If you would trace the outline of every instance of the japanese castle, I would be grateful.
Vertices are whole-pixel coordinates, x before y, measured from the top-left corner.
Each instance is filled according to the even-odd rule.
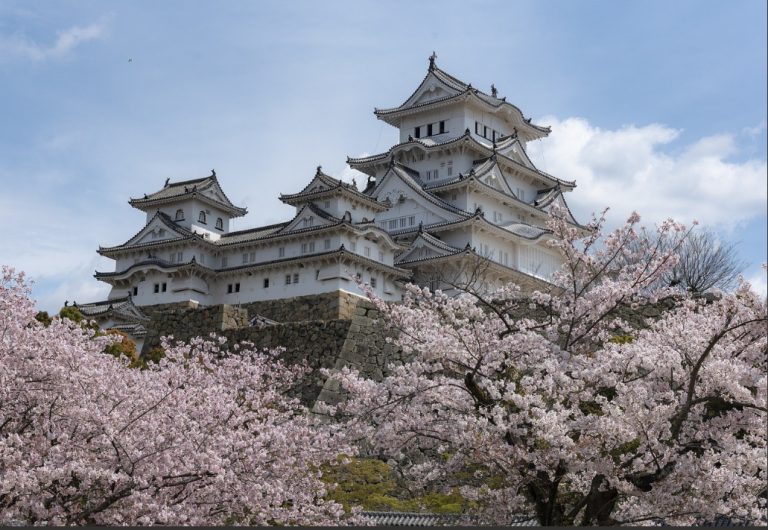
[[[553,236],[546,226],[549,208],[557,203],[576,227],[580,227],[569,211],[563,194],[574,189],[576,183],[558,179],[536,168],[527,155],[527,143],[548,136],[550,129],[532,124],[518,108],[499,95],[493,84],[489,95],[441,70],[432,54],[425,78],[401,106],[374,110],[377,118],[399,129],[399,142],[386,152],[362,158],[347,158],[348,165],[369,177],[363,190],[325,174],[319,166],[305,188],[279,198],[296,209],[294,218],[278,224],[231,232],[231,220],[248,213],[229,199],[217,174],[180,182],[166,181],[160,190],[129,200],[130,205],[146,213],[146,225],[121,245],[99,248],[98,253],[115,260],[115,271],[95,273],[96,278],[113,286],[107,301],[77,306],[86,317],[96,319],[103,329],[120,329],[141,342],[152,306],[193,300],[202,305],[247,303],[343,291],[360,294],[353,276],[361,277],[383,300],[400,300],[409,281],[450,291],[450,286],[435,280],[435,271],[484,263],[484,284],[487,289],[512,281],[526,288],[537,288],[563,263],[558,253],[546,244]]]

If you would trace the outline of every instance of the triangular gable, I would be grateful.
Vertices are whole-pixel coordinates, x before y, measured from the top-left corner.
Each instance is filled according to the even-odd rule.
[[[333,224],[339,221],[310,203],[306,203],[299,211],[295,217],[283,228],[275,233],[283,234],[291,232]]]
[[[403,202],[411,201],[415,203],[421,208],[432,213],[440,222],[456,220],[466,216],[462,211],[439,198],[421,189],[417,182],[404,171],[397,171],[392,167],[383,178],[380,185],[374,190],[371,196],[380,203],[393,205]]]
[[[488,167],[484,164],[478,167],[479,171],[476,169],[475,174],[480,182],[490,187],[507,195],[515,196],[506,179],[500,166],[494,156],[490,159]]]
[[[436,99],[456,95],[462,92],[446,83],[430,71],[414,93],[399,108],[405,108]]]
[[[184,230],[167,221],[165,217],[158,212],[147,224],[142,230],[121,246],[132,246],[162,241],[163,240],[190,237],[190,235]]]
[[[217,181],[214,181],[209,188],[205,190],[202,194],[218,202],[226,204],[231,204],[221,188]]]
[[[452,247],[433,237],[426,233],[420,233],[414,240],[409,250],[396,257],[395,264],[402,262],[445,256],[461,252],[461,249]]]

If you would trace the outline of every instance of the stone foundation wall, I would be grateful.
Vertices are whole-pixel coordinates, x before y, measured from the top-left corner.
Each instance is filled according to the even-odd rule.
[[[364,376],[379,381],[387,375],[389,364],[399,365],[407,361],[402,351],[386,339],[398,337],[396,330],[389,330],[379,321],[380,313],[370,301],[351,295],[335,298],[341,301],[337,307],[331,307],[332,296],[289,299],[287,306],[304,312],[303,318],[310,317],[314,307],[326,317],[337,312],[350,316],[346,318],[327,318],[278,323],[273,325],[249,326],[248,321],[250,312],[247,308],[224,305],[199,308],[174,308],[153,312],[142,351],[142,355],[159,345],[161,336],[173,335],[175,340],[187,341],[198,336],[207,337],[212,331],[228,339],[226,348],[243,341],[252,342],[257,350],[281,347],[286,350],[278,356],[290,365],[305,363],[312,370],[294,390],[293,395],[300,398],[305,406],[312,407],[318,400],[334,405],[342,401],[345,393],[337,380],[327,378],[318,373],[321,368],[340,370],[346,366],[358,369]],[[622,308],[619,312],[621,317],[635,328],[647,327],[648,322],[657,319],[675,304],[672,300],[662,300],[657,304],[637,310]],[[246,304],[261,310],[260,315],[275,320],[286,315],[278,304],[285,301],[278,300],[261,304]],[[307,298],[316,298],[311,303]]]
[[[187,341],[198,336],[207,337],[211,332],[221,333],[230,329],[248,326],[248,314],[247,310],[227,305],[220,305],[216,306],[175,308],[153,311],[141,352],[142,356],[152,348],[160,346],[160,337],[172,335],[175,341]]]
[[[366,299],[359,296],[342,291],[336,292],[265,301],[240,304],[239,307],[246,308],[251,316],[259,315],[278,322],[293,322],[319,320],[352,319],[357,303]]]
[[[352,321],[336,319],[336,320],[293,322],[260,327],[250,326],[238,329],[225,330],[219,334],[227,338],[228,346],[246,341],[253,343],[256,350],[282,348],[286,349],[277,357],[289,365],[300,365],[306,363],[311,370],[296,387],[292,388],[291,397],[298,397],[305,406],[312,407],[323,389],[326,378],[319,373],[320,368],[333,368],[346,343]]]

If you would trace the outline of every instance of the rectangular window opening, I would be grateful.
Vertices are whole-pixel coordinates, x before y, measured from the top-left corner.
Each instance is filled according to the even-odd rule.
[[[299,283],[299,275],[300,274],[296,273],[294,274],[293,275],[293,283],[295,284]]]
[[[414,138],[420,138],[421,136],[421,127],[415,127],[414,132]]]
[[[439,133],[442,134],[446,132],[445,127],[445,121],[440,121],[439,124]]]
[[[267,278],[266,277],[263,281],[263,288],[269,288],[269,279]]]
[[[161,286],[161,291],[163,292],[167,292],[167,283],[163,282]]]

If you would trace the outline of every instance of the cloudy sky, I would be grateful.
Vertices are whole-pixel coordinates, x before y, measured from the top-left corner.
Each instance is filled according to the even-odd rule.
[[[0,4],[0,223],[0,262],[22,270],[35,280],[34,293],[39,308],[57,312],[65,299],[83,302],[106,298],[108,287],[92,278],[94,270],[113,271],[113,262],[94,253],[98,247],[123,243],[143,226],[145,214],[128,206],[127,200],[159,189],[165,182],[203,177],[214,167],[228,195],[251,213],[235,221],[237,230],[290,219],[292,209],[276,200],[279,194],[301,190],[320,163],[326,172],[351,180],[345,157],[381,152],[397,141],[395,129],[375,119],[372,109],[400,105],[422,80],[434,49],[439,67],[488,92],[491,84],[537,123],[552,126],[550,138],[530,144],[529,153],[543,170],[579,184],[568,200],[580,221],[609,205],[614,225],[636,209],[649,224],[671,217],[713,227],[723,238],[737,243],[741,258],[750,263],[744,275],[765,292],[767,199],[766,136],[766,3],[762,1],[525,1],[323,2],[67,1],[29,2],[6,0]]]

